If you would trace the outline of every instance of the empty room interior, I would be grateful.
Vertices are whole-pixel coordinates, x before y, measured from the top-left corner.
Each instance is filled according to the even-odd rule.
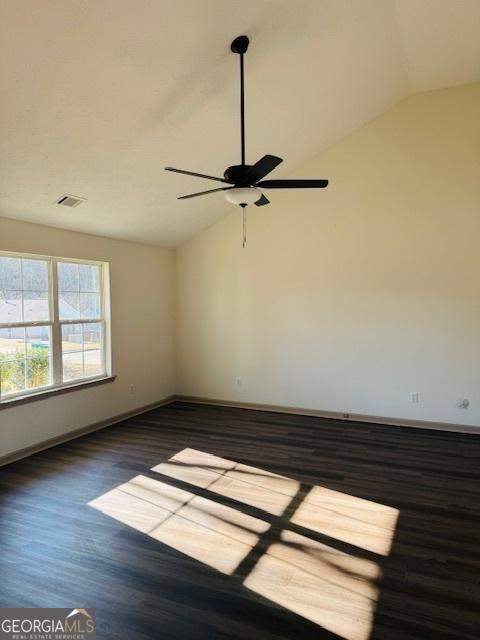
[[[18,640],[478,640],[480,632],[480,0],[0,0],[0,638]]]

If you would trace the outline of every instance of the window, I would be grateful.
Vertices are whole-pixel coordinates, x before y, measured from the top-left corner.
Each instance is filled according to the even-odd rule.
[[[104,263],[15,254],[0,252],[0,401],[48,389],[60,388],[82,381],[106,377],[110,371],[107,360],[108,340],[108,302],[106,298],[108,265]]]

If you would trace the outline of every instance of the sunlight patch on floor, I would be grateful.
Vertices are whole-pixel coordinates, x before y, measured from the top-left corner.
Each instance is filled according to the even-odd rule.
[[[290,531],[286,530],[281,533],[281,540],[271,545],[244,581],[244,585],[259,594],[348,640],[367,640],[372,626],[374,610],[378,592],[376,582],[380,576],[379,566],[374,562],[349,555]]]
[[[231,574],[259,540],[258,534],[264,532],[269,528],[269,524],[238,511],[141,475],[91,501],[89,505],[109,516],[214,568],[223,573]]]
[[[167,462],[155,466],[152,470],[167,476],[172,477],[260,509],[274,515],[281,515],[299,489],[300,484],[292,479],[192,449],[185,449],[174,456]],[[395,530],[398,513],[397,509],[337,491],[314,485],[305,497],[291,519],[293,523],[382,555],[388,555]]]
[[[348,640],[367,640],[371,630],[381,574],[378,564],[369,558],[369,553],[385,556],[389,554],[398,515],[397,509],[320,486],[308,487],[293,479],[192,449],[185,449],[151,470],[164,476],[183,481],[190,490],[181,489],[159,480],[140,475],[91,501],[89,505],[109,516],[221,572],[241,581],[250,590]],[[268,522],[217,502],[214,493],[265,511]],[[195,494],[195,486],[207,491],[213,500]]]
[[[363,499],[347,494],[319,486],[314,486],[302,502],[291,519],[293,523],[317,532],[322,533],[362,548],[385,556],[389,555],[398,516],[398,510],[391,507]]]
[[[175,478],[202,488],[207,488],[212,492],[232,498],[249,505],[263,510],[274,515],[281,515],[299,488],[299,483],[294,480],[192,449],[185,449],[174,456],[167,462],[154,466],[152,470],[167,476]]]

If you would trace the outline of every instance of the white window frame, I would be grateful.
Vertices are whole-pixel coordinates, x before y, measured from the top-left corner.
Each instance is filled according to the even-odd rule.
[[[25,253],[11,252],[0,250],[0,257],[43,260],[47,262],[49,292],[48,290],[49,321],[27,321],[4,323],[0,322],[0,329],[11,328],[25,328],[41,326],[50,327],[51,337],[50,367],[52,384],[2,395],[0,378],[0,404],[9,402],[26,397],[83,385],[90,382],[94,383],[112,376],[111,364],[110,303],[109,263],[81,258],[68,258]],[[66,263],[94,265],[99,267],[100,317],[93,319],[79,318],[70,320],[60,320],[59,313],[58,263]],[[85,325],[90,323],[102,324],[102,373],[94,376],[89,376],[63,382],[62,345],[62,326],[77,324]]]

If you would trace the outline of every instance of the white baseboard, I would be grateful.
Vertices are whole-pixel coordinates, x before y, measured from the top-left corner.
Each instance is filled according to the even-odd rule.
[[[99,430],[148,411],[171,403],[175,398],[175,396],[169,396],[162,400],[112,417],[107,419],[66,433],[43,441],[10,453],[0,457],[0,466],[6,465],[44,450],[80,437],[89,433]]]
[[[382,416],[338,412],[277,405],[233,401],[184,395],[171,395],[159,401],[87,426],[10,453],[0,457],[0,467],[29,456],[41,451],[72,440],[156,408],[178,401],[190,403],[231,407],[278,413],[304,415],[344,421],[359,422],[444,431],[449,432],[480,435],[480,426],[474,426],[450,423],[401,419]]]
[[[475,426],[450,423],[404,419],[382,416],[319,410],[296,407],[224,400],[220,399],[183,395],[176,395],[173,400],[198,404],[206,404],[271,412],[312,416],[344,421],[361,422],[425,429],[480,435],[480,426]]]

